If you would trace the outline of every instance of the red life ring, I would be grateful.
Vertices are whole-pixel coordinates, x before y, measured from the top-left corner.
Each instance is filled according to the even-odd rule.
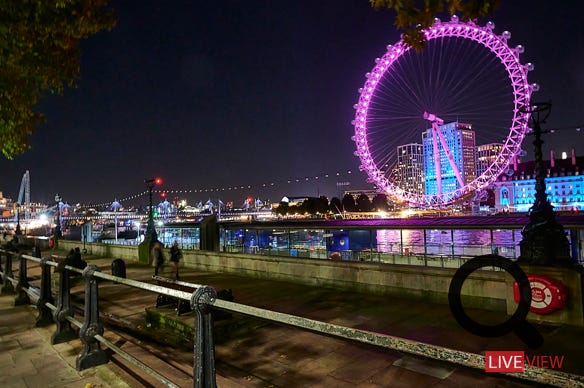
[[[542,315],[549,314],[557,310],[565,308],[567,296],[564,288],[562,284],[544,275],[529,275],[528,278],[531,288],[532,296],[530,311]],[[519,288],[516,282],[514,282],[514,300],[518,303],[520,299]]]

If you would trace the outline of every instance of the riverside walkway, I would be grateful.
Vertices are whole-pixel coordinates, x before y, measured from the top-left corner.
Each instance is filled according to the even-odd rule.
[[[222,387],[514,387],[527,387],[533,384],[491,373],[423,359],[396,352],[235,315],[229,330],[216,334],[217,386]],[[210,285],[218,289],[231,288],[236,302],[332,323],[391,335],[480,354],[487,350],[525,350],[526,355],[564,355],[563,372],[584,375],[584,329],[570,326],[546,327],[538,326],[545,340],[542,348],[531,352],[513,333],[497,338],[481,338],[468,333],[457,324],[446,305],[429,304],[418,301],[395,299],[387,296],[341,291],[331,288],[321,288],[264,279],[258,279],[219,273],[201,272],[181,267],[181,280],[193,283]],[[74,370],[75,358],[81,347],[79,340],[53,346],[49,342],[54,325],[40,329],[34,327],[35,310],[29,306],[13,307],[14,295],[0,295],[0,386],[19,387],[57,386],[62,387],[101,387],[158,385],[135,371],[131,372],[111,363],[80,372]],[[156,295],[103,281],[100,285],[100,311],[136,329],[146,326],[144,309],[154,307]],[[152,267],[128,263],[126,277],[141,281],[151,281]],[[493,324],[506,318],[501,313],[473,310],[468,313],[480,322]],[[106,273],[110,272],[112,258],[83,257],[90,263],[98,266]],[[192,352],[177,348],[168,356],[192,363]],[[83,296],[83,288],[79,285],[72,289],[72,295]],[[192,315],[175,318],[192,323]],[[192,381],[180,381],[179,386],[192,386]],[[28,276],[35,276],[34,268],[31,264]]]

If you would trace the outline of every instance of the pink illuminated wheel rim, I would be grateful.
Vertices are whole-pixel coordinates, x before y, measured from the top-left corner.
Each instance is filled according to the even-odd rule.
[[[459,21],[455,15],[449,22],[435,21],[434,25],[424,31],[427,41],[426,48],[419,53],[405,45],[403,41],[388,47],[383,57],[377,59],[374,68],[366,76],[366,82],[360,90],[360,98],[355,106],[354,133],[352,139],[356,145],[355,155],[361,160],[360,169],[368,174],[368,181],[397,201],[424,208],[438,207],[459,202],[488,187],[502,174],[509,172],[511,162],[522,152],[521,144],[528,130],[528,115],[525,108],[529,108],[531,92],[538,90],[538,84],[528,84],[527,73],[534,68],[531,63],[521,64],[519,56],[523,51],[523,46],[510,47],[507,42],[512,36],[507,30],[498,36],[494,31],[494,24],[490,22],[485,26]],[[404,153],[404,144],[422,144],[422,132],[432,129],[428,117],[440,117],[447,123],[454,121],[471,124],[476,137],[476,145],[498,144],[497,154],[485,162],[475,176],[467,175],[466,169],[459,173],[457,184],[450,191],[446,186],[437,193],[425,194],[426,190],[412,189],[412,184],[405,182],[403,171],[403,159],[398,159],[398,147]],[[451,161],[435,160],[437,166],[450,164],[455,169],[454,156]],[[443,142],[443,151],[449,147]],[[433,171],[443,171],[435,166]]]

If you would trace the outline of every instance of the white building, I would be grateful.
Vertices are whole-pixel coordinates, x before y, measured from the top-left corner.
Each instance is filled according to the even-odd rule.
[[[572,157],[558,160],[553,158],[542,163],[545,175],[546,193],[550,202],[556,211],[584,211],[584,157],[576,157],[572,149]],[[495,183],[495,209],[500,212],[527,212],[534,203],[536,191],[535,186],[535,161],[520,163],[514,166],[513,175],[509,176],[505,174],[501,175]]]
[[[396,179],[395,183],[401,188],[410,193],[423,194],[424,192],[424,156],[422,144],[412,143],[408,144],[397,146],[397,156]]]

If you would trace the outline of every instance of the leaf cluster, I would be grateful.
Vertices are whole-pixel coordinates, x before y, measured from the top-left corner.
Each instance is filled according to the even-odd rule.
[[[373,8],[377,10],[382,9],[389,9],[395,11],[396,15],[394,24],[397,28],[405,30],[402,36],[405,43],[417,50],[422,49],[425,45],[426,40],[422,31],[433,24],[435,17],[446,12],[451,15],[457,14],[461,15],[462,20],[475,20],[492,13],[498,6],[501,0],[369,0]]]
[[[0,148],[5,157],[11,159],[28,148],[28,137],[44,117],[33,109],[44,93],[62,93],[65,87],[73,86],[79,75],[79,41],[93,35],[102,30],[109,30],[114,26],[115,20],[112,12],[107,7],[108,0],[0,0]]]

